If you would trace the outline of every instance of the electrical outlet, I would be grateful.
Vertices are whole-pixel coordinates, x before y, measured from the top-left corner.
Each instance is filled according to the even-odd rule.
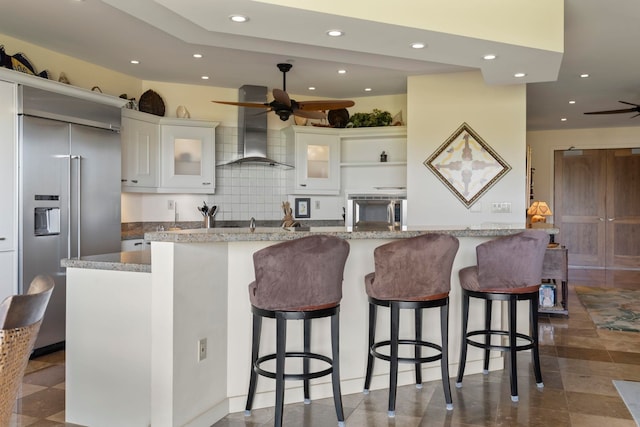
[[[167,209],[170,210],[174,210],[175,208],[175,204],[174,200],[168,200],[167,205]]]
[[[495,202],[491,204],[491,212],[494,213],[511,213],[511,203],[509,202]]]
[[[203,361],[207,356],[207,338],[203,338],[198,341],[198,361]]]

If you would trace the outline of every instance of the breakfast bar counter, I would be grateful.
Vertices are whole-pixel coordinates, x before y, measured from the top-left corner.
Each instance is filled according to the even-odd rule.
[[[460,346],[460,299],[458,269],[476,263],[475,246],[489,239],[522,231],[524,226],[493,224],[479,227],[416,227],[406,231],[347,232],[341,227],[321,227],[300,231],[276,228],[223,228],[151,232],[144,235],[151,244],[149,268],[132,269],[112,256],[98,256],[62,261],[67,268],[67,338],[66,421],[82,425],[101,426],[210,426],[230,412],[244,410],[250,368],[251,314],[247,285],[254,280],[252,256],[254,252],[280,241],[294,239],[317,233],[336,235],[348,240],[351,250],[345,267],[340,317],[341,383],[343,394],[362,392],[366,365],[368,304],[364,286],[364,276],[374,270],[373,251],[377,246],[394,240],[431,232],[448,233],[460,238],[460,247],[453,266],[450,302],[449,349],[450,372],[456,372]],[[274,382],[262,379],[258,384],[254,408],[274,406]],[[370,389],[388,388],[388,364],[377,363]],[[312,380],[311,400],[332,396],[330,379]],[[266,321],[263,327],[263,351],[275,350],[275,326]],[[466,373],[482,372],[482,350],[468,352]],[[303,400],[302,383],[287,384],[285,403]],[[312,349],[329,354],[328,337],[321,335],[324,328],[317,328],[319,335],[313,337]],[[439,363],[423,364],[423,381],[440,379]],[[424,319],[424,337],[439,340],[439,331],[430,326],[439,322],[427,315]],[[413,383],[413,366],[402,366],[398,379],[398,385]],[[290,327],[290,346],[302,345],[302,328]],[[471,305],[470,317],[482,318],[483,305]],[[497,355],[491,361],[489,370],[502,369],[502,359]],[[412,322],[403,318],[401,333],[412,334]],[[388,323],[388,313],[382,311],[379,320],[382,331]],[[493,318],[497,326],[502,321],[502,314],[496,311]],[[556,234],[558,229],[548,228],[550,234]]]

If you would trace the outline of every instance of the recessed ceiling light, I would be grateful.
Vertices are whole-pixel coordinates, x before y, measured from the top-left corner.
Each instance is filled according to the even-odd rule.
[[[582,78],[588,78],[590,75],[588,73],[584,73],[579,76]]]
[[[574,104],[577,102],[575,100],[571,100],[570,99],[569,104]]]
[[[316,88],[312,86],[307,89],[311,91],[317,90],[316,89]]]
[[[203,55],[198,53],[194,53],[196,54],[193,54],[193,57],[198,59],[203,57]]]
[[[133,64],[139,64],[139,61],[137,60],[131,60],[130,63]]]
[[[566,119],[568,118],[561,118],[561,122],[562,120],[563,122],[568,120]]]
[[[204,80],[208,80],[209,78],[209,76],[202,76],[201,79]]]
[[[426,44],[421,42],[414,42],[413,44],[412,42],[410,46],[415,49],[421,49],[426,47]]]
[[[364,91],[368,92],[372,91],[372,88],[365,88]]]
[[[249,21],[249,18],[245,16],[241,15],[230,15],[229,18],[232,21],[238,23],[243,23]]]
[[[339,71],[338,69],[338,74],[346,74],[347,72],[347,70],[341,69]]]
[[[493,60],[497,58],[498,57],[494,54],[486,54],[488,55],[484,55],[483,58],[485,60]]]
[[[516,73],[515,72],[514,77],[519,78],[525,77],[526,75],[526,73],[518,72],[520,73]]]
[[[327,35],[333,37],[339,37],[344,35],[344,32],[341,30],[334,29],[326,32]]]

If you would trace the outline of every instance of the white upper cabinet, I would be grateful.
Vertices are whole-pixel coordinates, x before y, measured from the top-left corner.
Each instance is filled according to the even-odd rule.
[[[162,152],[161,169],[161,186],[165,191],[176,190],[183,192],[188,189],[191,193],[213,193],[215,189],[215,128],[217,124],[207,122],[188,120],[189,124],[178,118],[179,122],[170,122],[161,126],[161,148]]]
[[[336,132],[328,132],[324,129],[300,126],[293,126],[284,130],[287,150],[287,163],[295,165],[295,169],[290,172],[288,189],[290,194],[333,195],[340,194],[340,140]]]
[[[0,209],[0,251],[16,250],[17,213],[17,177],[17,157],[16,153],[17,139],[17,117],[16,84],[0,81],[0,196],[2,200],[2,209]],[[8,279],[9,276],[2,276]]]
[[[122,191],[129,192],[183,193],[198,193],[213,194],[215,190],[215,129],[219,123],[199,120],[164,118],[129,110],[123,110],[122,139],[123,143],[122,180]]]
[[[159,185],[159,160],[160,150],[159,119],[147,114],[125,109],[122,113],[121,135],[122,141],[122,183],[123,191],[154,191]]]

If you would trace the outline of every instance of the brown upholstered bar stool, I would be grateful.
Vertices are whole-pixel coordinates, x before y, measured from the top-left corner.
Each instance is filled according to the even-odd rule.
[[[344,268],[349,251],[349,244],[340,238],[322,235],[313,235],[277,244],[258,251],[253,256],[256,280],[248,286],[253,316],[252,365],[245,415],[250,414],[256,389],[258,374],[276,380],[275,426],[281,426],[283,418],[284,380],[303,380],[305,403],[309,403],[309,380],[331,374],[335,407],[339,426],[345,424],[341,396],[339,366],[339,306],[342,296],[342,285]],[[331,317],[331,357],[311,352],[311,319]],[[276,353],[259,356],[262,317],[276,318]],[[304,351],[286,352],[287,320],[303,320]],[[285,359],[294,357],[303,359],[302,373],[285,373]],[[329,368],[309,372],[310,359],[325,362]],[[261,363],[276,359],[275,372],[262,369]]]
[[[368,394],[375,358],[390,361],[389,397],[388,412],[389,417],[395,416],[398,363],[409,363],[415,365],[416,387],[422,388],[421,364],[440,360],[442,380],[447,408],[453,409],[449,379],[448,362],[448,307],[452,266],[459,246],[459,240],[451,235],[437,234],[426,234],[415,237],[396,241],[378,247],[374,250],[375,272],[365,276],[365,286],[369,303],[369,331],[368,356],[364,392]],[[441,345],[422,340],[422,309],[440,307],[440,319]],[[389,307],[391,312],[391,339],[375,342],[377,306]],[[415,335],[412,339],[399,339],[400,309],[410,309],[414,311]],[[399,357],[399,345],[408,345],[414,347],[414,357]],[[429,348],[431,355],[423,357],[422,352],[423,347]],[[379,351],[379,347],[388,347],[389,351],[385,354]]]
[[[458,272],[462,289],[462,340],[460,360],[456,386],[461,387],[465,367],[468,345],[484,349],[484,374],[488,373],[490,350],[501,351],[509,354],[511,401],[518,402],[516,363],[516,352],[523,350],[531,350],[536,382],[539,388],[543,387],[538,348],[538,304],[544,254],[550,237],[544,230],[528,230],[514,235],[498,238],[476,246],[477,265],[464,268]],[[484,329],[468,332],[469,302],[471,297],[485,299],[485,314]],[[508,301],[508,330],[491,328],[492,301]],[[530,331],[528,335],[516,331],[517,311],[517,301],[529,300]],[[508,337],[508,344],[495,344],[491,342],[491,337]],[[482,341],[475,337],[485,337]]]

